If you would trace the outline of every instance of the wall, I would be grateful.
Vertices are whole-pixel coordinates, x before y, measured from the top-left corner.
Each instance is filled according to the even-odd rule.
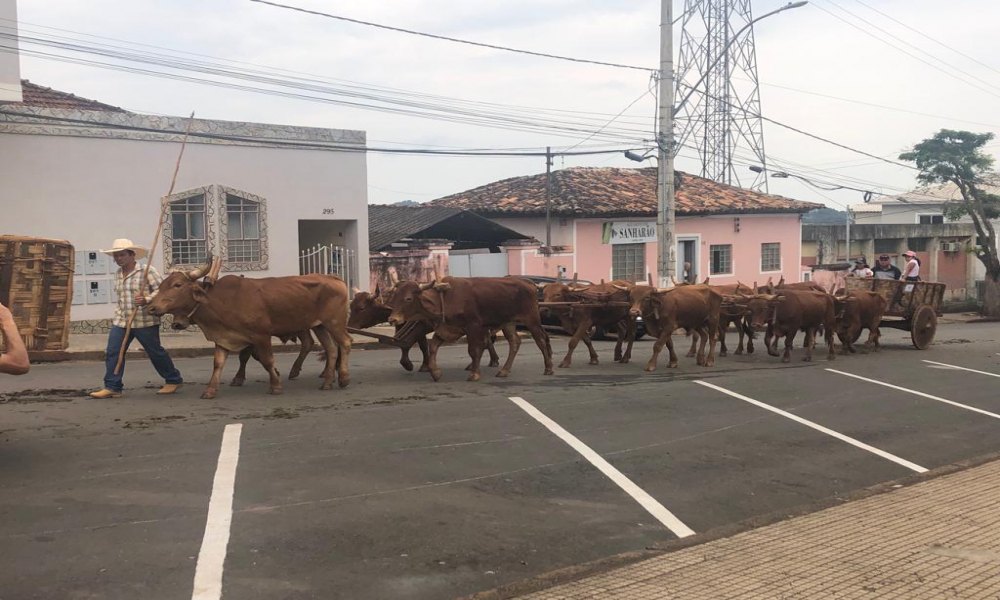
[[[21,83],[19,65],[18,43],[16,39],[2,38],[0,42],[0,102],[22,102]],[[17,17],[16,0],[0,0],[0,25],[5,33],[17,34]]]
[[[115,238],[126,237],[148,247],[156,226],[161,198],[167,190],[179,150],[179,143],[156,141],[2,133],[4,124],[0,122],[0,182],[0,203],[3,207],[2,233],[70,240],[77,250],[107,249]],[[359,281],[368,281],[368,247],[366,161],[364,153],[282,149],[218,144],[188,143],[174,192],[220,183],[267,199],[269,269],[244,273],[249,277],[298,274],[299,219],[327,219],[355,222],[344,235],[358,250]],[[109,318],[113,312],[111,305],[73,306],[72,320]],[[163,272],[162,247],[154,254],[153,265]]]
[[[701,280],[709,274],[709,247],[714,244],[732,244],[734,274],[726,276],[711,275],[712,283],[724,284],[738,282],[766,281],[769,276],[776,280],[783,276],[789,281],[798,281],[800,277],[800,256],[801,246],[799,214],[781,215],[740,215],[740,232],[734,232],[734,216],[708,217],[682,217],[677,220],[677,238],[698,236],[698,272]],[[576,219],[572,226],[575,233],[572,237],[573,243],[567,252],[544,257],[532,246],[525,250],[507,247],[510,273],[549,276],[556,277],[558,265],[567,266],[567,274],[578,273],[580,278],[595,281],[612,279],[612,245],[602,243],[602,226],[607,219]],[[760,267],[761,242],[781,242],[782,271],[762,274]],[[544,227],[544,218],[526,218],[522,219],[507,219],[504,224],[514,230],[528,234],[541,222]],[[645,256],[647,270],[656,277],[657,243],[647,243]],[[654,220],[630,218],[629,220]]]
[[[520,217],[492,217],[489,219],[498,224],[534,238],[544,245],[546,240],[546,221],[544,217],[539,218],[535,217],[524,218]],[[559,217],[552,214],[551,223],[552,246],[573,246],[573,219]]]
[[[450,244],[436,244],[423,247],[412,247],[408,249],[395,251],[374,253],[370,258],[370,268],[369,287],[367,291],[374,292],[377,284],[383,290],[387,289],[392,286],[390,272],[394,269],[400,281],[409,280],[424,282],[431,281],[439,275],[443,277],[449,274],[449,252]]]

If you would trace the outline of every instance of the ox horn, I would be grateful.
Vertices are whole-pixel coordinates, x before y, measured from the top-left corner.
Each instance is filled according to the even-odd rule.
[[[654,287],[654,283],[652,274],[651,272],[647,272],[647,280],[649,287]]]
[[[673,275],[671,275],[670,278],[671,281],[673,286],[677,286],[678,284],[678,283]]]
[[[419,284],[419,288],[421,291],[425,291],[434,287],[437,282],[436,278],[430,282],[423,284]]]
[[[205,263],[201,267],[191,270],[186,273],[187,277],[192,280],[196,280],[200,279],[206,275],[213,264],[213,256],[209,253]]]
[[[399,281],[398,274],[395,267],[389,267],[388,272],[390,282],[393,286],[397,285]]]
[[[577,285],[578,277],[578,273],[576,272],[575,271],[572,279],[570,283],[570,287],[574,287]]]
[[[220,257],[213,258],[212,266],[209,272],[205,277],[205,282],[209,285],[214,285],[218,278],[222,265],[222,261]]]

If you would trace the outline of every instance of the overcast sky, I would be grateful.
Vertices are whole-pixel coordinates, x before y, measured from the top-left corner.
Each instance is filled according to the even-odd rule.
[[[879,156],[892,158],[942,127],[1000,133],[1000,56],[1000,2],[989,0],[812,0],[808,6],[771,17],[755,27],[763,115]],[[241,0],[19,0],[22,34],[76,35],[39,28],[57,28],[370,85],[483,102],[582,112],[565,114],[575,121],[588,116],[594,130],[649,90],[649,75],[641,71],[565,62],[428,39],[312,16]],[[532,133],[445,122],[169,80],[22,56],[22,78],[139,112],[185,115],[194,109],[203,118],[365,130],[371,146],[486,148],[568,147],[582,140],[556,132]],[[501,0],[490,3],[465,0],[384,0],[376,3],[339,0],[282,0],[288,4],[389,25],[542,52],[656,68],[659,58],[659,1]],[[508,177],[544,172],[543,158],[461,158],[370,154],[368,158],[369,202],[385,203],[408,199],[424,201]],[[914,171],[882,163],[765,123],[764,136],[767,155],[805,165],[788,171],[821,179],[843,174],[871,182],[854,186],[886,191],[914,187]],[[861,202],[860,193],[840,190],[818,194],[798,181],[771,179],[771,192],[828,204]],[[638,139],[651,137],[654,97],[647,93],[612,126],[633,129]],[[556,159],[555,168],[578,166],[637,166],[617,154]],[[980,65],[871,10],[869,6],[990,66]],[[763,14],[784,4],[785,0],[754,0],[754,14]],[[860,21],[858,16],[945,62],[938,62]],[[697,174],[699,166],[684,149],[677,168]],[[877,34],[877,40],[821,9]],[[906,50],[920,60],[882,43],[880,38]],[[582,147],[609,143],[590,139]],[[675,16],[685,3],[675,0]]]

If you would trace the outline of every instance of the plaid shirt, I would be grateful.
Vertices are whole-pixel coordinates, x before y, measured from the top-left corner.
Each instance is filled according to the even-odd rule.
[[[156,294],[162,278],[155,268],[150,266],[148,276],[148,285],[144,290],[141,284],[142,274],[144,267],[137,263],[135,267],[127,276],[123,276],[123,271],[119,267],[115,276],[115,291],[118,299],[113,318],[112,325],[125,328],[135,306],[135,296],[142,292],[147,304]],[[144,306],[137,312],[132,324],[133,329],[160,325],[160,318],[149,314]]]

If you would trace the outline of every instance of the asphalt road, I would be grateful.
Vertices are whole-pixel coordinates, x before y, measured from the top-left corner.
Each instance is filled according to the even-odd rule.
[[[97,401],[82,396],[100,382],[102,365],[95,363],[40,365],[25,377],[0,379],[0,556],[0,599],[83,598],[158,600],[192,598],[196,567],[212,550],[225,552],[222,596],[233,599],[366,598],[448,599],[565,567],[676,539],[678,528],[664,525],[663,508],[682,526],[699,533],[758,515],[797,507],[963,459],[1000,451],[1000,379],[1000,328],[1000,324],[941,325],[937,343],[925,352],[913,350],[903,332],[886,330],[883,352],[802,363],[799,348],[788,366],[762,354],[718,359],[715,368],[700,368],[682,355],[680,369],[642,372],[652,344],[639,341],[629,366],[610,362],[612,343],[598,343],[603,364],[589,366],[581,343],[573,367],[544,378],[538,350],[526,339],[510,378],[466,383],[464,348],[441,349],[444,379],[435,385],[425,373],[403,372],[393,349],[352,353],[353,380],[349,388],[320,391],[315,362],[279,396],[268,396],[263,371],[251,364],[251,379],[244,388],[222,387],[216,400],[198,399],[212,367],[208,358],[177,361],[189,383],[180,395],[158,398],[150,364],[129,363],[124,399]],[[229,542],[202,547],[214,486],[225,501],[225,485],[216,475],[225,427],[242,423],[237,452],[231,521],[208,521],[230,532]],[[585,457],[587,447],[627,479],[622,485]],[[836,373],[828,368],[918,391],[935,399]],[[559,363],[567,339],[556,337],[553,341]],[[927,360],[983,371],[979,373],[932,365]],[[576,447],[554,433],[551,424],[576,440]],[[280,355],[279,368],[286,373],[293,356]]]

